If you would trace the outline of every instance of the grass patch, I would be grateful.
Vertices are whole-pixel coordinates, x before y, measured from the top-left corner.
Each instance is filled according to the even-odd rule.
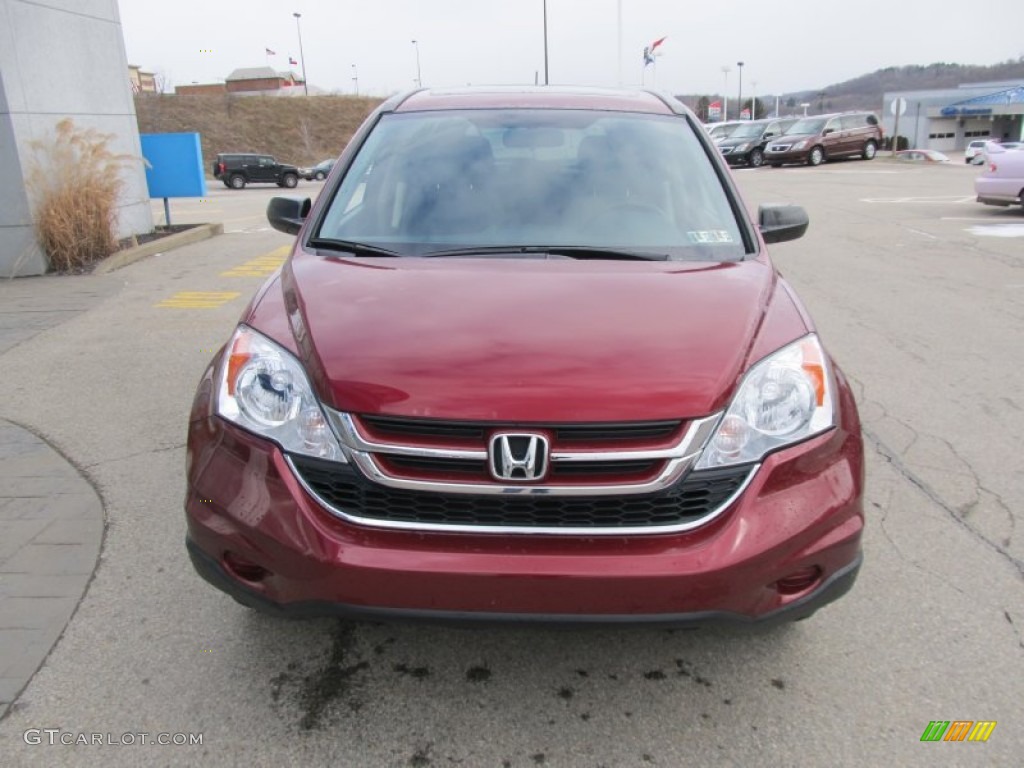
[[[109,148],[114,135],[76,126],[69,117],[57,123],[53,138],[30,142],[35,155],[28,179],[28,187],[34,197],[35,229],[51,270],[59,272],[77,272],[106,257],[119,248],[115,233],[118,200],[124,184],[121,171],[133,158],[115,153]]]

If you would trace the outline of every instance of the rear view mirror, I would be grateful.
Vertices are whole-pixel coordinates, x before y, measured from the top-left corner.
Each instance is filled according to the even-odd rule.
[[[759,228],[765,243],[777,243],[797,239],[803,236],[809,226],[809,219],[805,209],[801,206],[788,204],[767,204],[759,206],[758,215]]]
[[[297,235],[304,223],[311,209],[311,198],[283,197],[273,197],[270,201],[267,208],[267,218],[273,228],[286,234]]]

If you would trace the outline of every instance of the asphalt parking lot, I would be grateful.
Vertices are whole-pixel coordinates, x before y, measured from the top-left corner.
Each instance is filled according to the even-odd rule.
[[[741,170],[735,176],[748,203],[791,202],[806,206],[812,223],[804,239],[774,246],[772,256],[808,306],[823,339],[855,386],[868,443],[866,561],[852,593],[804,623],[757,634],[719,631],[479,629],[276,620],[252,614],[198,580],[185,554],[182,506],[185,426],[194,387],[212,352],[227,338],[248,298],[284,257],[290,238],[269,229],[262,212],[276,187],[235,192],[213,186],[207,200],[173,202],[172,222],[223,220],[226,234],[99,277],[57,278],[90,295],[81,312],[0,353],[6,388],[0,415],[43,436],[76,464],[99,492],[107,515],[104,545],[94,577],[65,634],[0,726],[3,765],[343,765],[348,766],[1019,765],[1024,751],[1024,535],[1015,528],[1024,506],[1024,374],[1019,363],[1024,315],[1024,213],[974,203],[974,166],[909,167],[881,158],[808,168]],[[24,737],[31,728],[123,739],[124,734],[202,734],[197,745],[52,745]],[[921,743],[921,734],[932,720],[996,720],[988,743]],[[295,192],[317,192],[321,185],[303,181]],[[14,289],[0,283],[0,303]]]

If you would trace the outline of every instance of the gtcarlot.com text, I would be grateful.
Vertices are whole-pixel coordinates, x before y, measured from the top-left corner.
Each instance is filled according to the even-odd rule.
[[[127,732],[118,734],[112,733],[94,733],[65,731],[57,728],[34,728],[26,730],[23,734],[23,741],[29,745],[104,746],[128,746],[147,745],[170,746],[192,746],[203,745],[203,733],[175,733]]]

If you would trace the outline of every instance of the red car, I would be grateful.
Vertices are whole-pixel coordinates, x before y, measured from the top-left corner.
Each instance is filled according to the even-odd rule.
[[[190,418],[187,457],[187,546],[198,573],[243,604],[277,614],[520,621],[766,624],[804,618],[851,588],[861,563],[863,448],[857,410],[847,381],[822,345],[804,308],[770,261],[764,244],[801,237],[809,222],[799,206],[763,206],[752,222],[717,151],[692,113],[672,98],[644,92],[533,87],[412,92],[385,102],[355,134],[318,201],[275,197],[267,211],[274,227],[299,236],[285,266],[262,287],[200,382]]]

